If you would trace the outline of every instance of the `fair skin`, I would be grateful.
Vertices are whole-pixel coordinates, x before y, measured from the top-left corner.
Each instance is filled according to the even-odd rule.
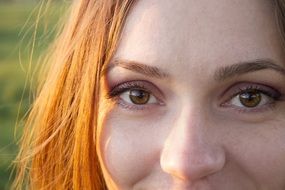
[[[105,179],[109,189],[134,189],[165,190],[169,189],[184,190],[285,190],[285,84],[284,59],[280,36],[275,22],[273,2],[265,0],[217,0],[207,1],[181,0],[177,1],[167,0],[143,0],[136,3],[127,18],[119,45],[105,76],[105,90],[101,96],[99,117],[101,124],[97,133],[98,154]],[[137,67],[137,63],[155,68],[156,73],[146,73]]]

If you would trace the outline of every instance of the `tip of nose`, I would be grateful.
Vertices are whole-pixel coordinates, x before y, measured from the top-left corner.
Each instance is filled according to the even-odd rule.
[[[162,157],[161,160],[161,164],[162,170],[176,178],[178,178],[182,180],[194,181],[208,176],[218,172],[224,167],[225,161],[225,157],[222,153],[218,155],[205,155],[201,157],[201,156],[195,157],[197,156],[189,156],[177,155],[170,157]],[[177,159],[172,159],[175,158]]]

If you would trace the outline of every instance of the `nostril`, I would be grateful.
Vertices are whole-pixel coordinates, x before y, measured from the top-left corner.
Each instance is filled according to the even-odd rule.
[[[171,157],[167,156],[162,156],[160,161],[161,163],[161,167],[163,171],[167,173],[176,178],[178,178],[182,180],[187,180],[188,178],[187,171],[186,171],[184,163],[180,161],[174,160],[176,159],[171,159]]]

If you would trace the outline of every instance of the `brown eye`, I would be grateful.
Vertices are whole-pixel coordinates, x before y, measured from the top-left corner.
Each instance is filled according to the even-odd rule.
[[[229,105],[233,105],[236,107],[248,109],[256,108],[264,106],[268,104],[274,103],[277,99],[278,98],[274,98],[273,95],[269,95],[269,92],[262,92],[261,90],[255,89],[248,89],[240,92],[230,99],[230,101],[226,104]]]
[[[119,97],[121,102],[125,105],[131,105],[139,107],[141,110],[144,106],[151,105],[162,105],[160,101],[155,97],[151,91],[146,90],[143,88],[133,87],[135,88],[129,88],[124,90],[123,92],[119,93]]]
[[[273,108],[274,105],[278,103],[279,104],[280,99],[284,97],[283,96],[279,91],[272,87],[260,84],[248,83],[240,83],[238,84],[233,86],[232,88],[228,89],[227,93],[225,95],[226,97],[230,97],[229,99],[221,104],[222,107],[233,108],[239,112],[240,113],[244,112],[248,113],[252,112],[254,113],[258,113],[263,111],[267,111],[267,108]]]
[[[129,97],[132,103],[140,105],[145,104],[147,104],[150,98],[150,93],[147,92],[143,90],[137,89],[133,89],[129,91]]]
[[[239,97],[240,102],[243,106],[251,108],[255,107],[259,105],[262,99],[261,91],[260,93],[259,91],[252,89],[254,90],[249,90],[240,94]]]

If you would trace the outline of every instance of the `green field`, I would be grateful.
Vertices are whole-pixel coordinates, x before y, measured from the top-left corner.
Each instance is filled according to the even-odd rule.
[[[10,185],[13,178],[11,174],[11,164],[17,152],[17,147],[16,143],[20,136],[24,115],[27,111],[32,99],[31,88],[31,78],[32,74],[35,70],[38,58],[46,48],[53,37],[56,26],[56,22],[59,18],[67,4],[52,3],[50,6],[33,3],[22,2],[14,3],[0,3],[0,88],[0,172],[0,190],[10,189]],[[16,121],[18,122],[17,132],[15,136]],[[37,19],[40,24],[36,24]],[[35,52],[32,54],[32,49]]]

